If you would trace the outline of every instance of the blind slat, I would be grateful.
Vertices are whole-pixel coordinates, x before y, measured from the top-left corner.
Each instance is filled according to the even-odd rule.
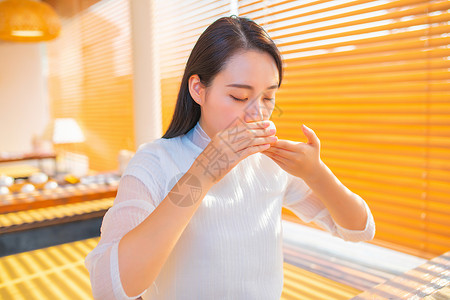
[[[298,70],[309,69],[320,70],[327,67],[355,67],[373,64],[388,63],[392,64],[399,63],[405,63],[411,60],[424,59],[433,59],[438,58],[441,60],[446,60],[445,57],[450,55],[450,49],[446,48],[435,48],[431,50],[424,49],[404,50],[392,49],[396,51],[391,51],[383,53],[377,52],[367,53],[355,53],[356,49],[350,52],[333,53],[305,56],[301,60],[297,59],[289,59],[284,63],[289,66],[289,70]]]
[[[290,68],[289,73],[285,71],[285,75],[290,78],[306,79],[310,79],[318,77],[322,78],[335,77],[336,71],[342,76],[349,74],[355,77],[362,77],[354,75],[356,71],[359,74],[374,74],[387,75],[395,72],[407,74],[408,71],[419,71],[425,72],[424,69],[432,70],[435,69],[446,69],[450,68],[450,61],[440,58],[434,59],[428,59],[403,61],[399,63],[383,64],[384,63],[353,66],[325,67],[318,69],[301,69],[299,70]]]
[[[281,30],[285,28],[282,22],[290,21],[291,24],[298,18],[305,17],[310,19],[301,23],[303,26],[320,22],[331,21],[351,17],[357,19],[358,17],[378,11],[382,11],[384,13],[388,13],[388,11],[405,6],[407,7],[416,4],[422,4],[428,2],[425,0],[403,0],[387,2],[381,1],[359,0],[361,1],[355,1],[342,4],[338,1],[333,1],[339,4],[338,5],[325,7],[315,11],[310,11],[302,13],[292,14],[286,17],[280,16],[271,20],[264,22],[266,26],[270,26],[270,32],[274,28]],[[353,9],[351,11],[347,11],[340,13],[336,10],[347,8]],[[273,14],[281,14],[277,10],[273,9]],[[320,17],[320,13],[327,13],[325,17]],[[260,18],[257,16],[251,17],[256,21]],[[290,27],[292,25],[287,25],[286,27]],[[370,3],[370,5],[366,5],[366,3]],[[427,9],[431,9],[429,5]],[[315,16],[319,13],[319,17]],[[420,7],[424,9],[424,6]]]
[[[307,38],[300,40],[296,39],[291,42],[282,42],[277,45],[284,46],[301,43],[307,43],[353,37],[362,36],[369,36],[369,34],[386,36],[395,33],[395,31],[406,30],[410,27],[416,26],[419,27],[424,27],[418,25],[422,25],[427,21],[434,23],[444,22],[449,19],[450,13],[444,13],[432,17],[426,16],[417,17],[411,20],[395,22],[387,24],[375,26],[371,26],[367,23],[365,28],[354,30],[341,30],[337,33],[330,34],[322,33],[321,35]],[[445,33],[447,26],[439,26],[439,31],[432,27],[431,29],[417,30],[415,34],[419,36],[426,35],[431,35]],[[281,39],[289,37],[295,37],[300,34],[305,35],[305,33],[301,31],[293,31],[291,33],[279,36],[279,35],[272,34],[274,38],[281,40]],[[402,36],[397,35],[396,38],[402,38]]]
[[[412,24],[419,25],[424,24],[424,22],[416,24],[417,20],[405,21],[397,21],[402,19],[421,16],[433,12],[445,11],[449,9],[450,5],[447,1],[442,1],[440,2],[431,4],[427,2],[416,6],[400,10],[394,10],[375,16],[369,16],[363,19],[358,19],[356,20],[335,22],[329,25],[325,24],[322,26],[305,26],[308,25],[312,25],[313,20],[304,22],[294,22],[287,26],[277,26],[276,31],[272,30],[270,31],[271,35],[280,38],[280,32],[288,29],[298,27],[296,28],[303,27],[300,34],[307,34],[330,30],[338,29],[342,28],[343,29],[353,26],[367,23],[367,25],[377,22],[383,21],[385,24],[388,20],[395,23],[387,25],[389,26],[397,26],[401,28],[398,24],[409,24],[405,22],[415,22]],[[423,22],[423,16],[419,19]],[[437,16],[432,16],[431,19]]]
[[[450,208],[450,187],[446,182],[450,172],[450,142],[449,71],[449,1],[406,0],[392,1],[290,1],[238,1],[239,15],[249,17],[263,25],[279,47],[283,57],[285,71],[283,83],[276,96],[277,109],[272,116],[277,128],[279,138],[306,142],[300,128],[303,123],[314,129],[321,140],[323,159],[345,184],[364,198],[372,209],[377,225],[377,240],[387,245],[397,245],[402,250],[427,257],[436,255],[449,244],[449,238],[443,234],[450,224],[442,217]],[[159,15],[161,31],[168,35],[161,44],[161,80],[164,126],[170,121],[184,66],[196,38],[212,21],[199,14],[197,20],[165,18]],[[163,11],[172,16],[183,16],[183,9],[174,6]],[[213,14],[215,3],[208,6],[208,13]],[[226,12],[217,7],[218,16]]]
[[[85,130],[86,142],[77,146],[76,149],[89,157],[89,168],[98,171],[110,171],[118,168],[117,153],[122,149],[134,149],[133,95],[132,91],[131,44],[130,35],[131,27],[129,17],[129,1],[110,1],[102,0],[83,8],[79,5],[75,5],[61,1],[55,7],[57,12],[71,12],[68,17],[63,18],[62,32],[59,38],[48,43],[49,69],[49,83],[52,111],[52,118],[67,117],[75,118]]]
[[[450,37],[446,36],[446,33],[449,32],[450,25],[444,25],[446,26],[433,27],[429,29],[423,29],[407,32],[389,34],[378,37],[364,38],[356,40],[346,41],[315,46],[301,47],[301,52],[306,52],[327,49],[332,49],[341,48],[349,46],[357,47],[361,47],[360,50],[366,52],[369,50],[379,52],[392,51],[398,49],[425,48],[425,47],[442,46],[448,45],[450,41]],[[290,49],[294,47],[285,47],[289,49],[282,52],[285,54],[291,54],[300,51],[300,48],[296,49]],[[439,35],[436,37],[432,37],[425,39],[423,37],[428,35],[432,36],[435,35]],[[300,47],[296,42],[288,45]],[[390,43],[383,43],[381,42],[396,41],[394,44]],[[283,49],[283,42],[277,46]],[[370,45],[375,44],[375,47]]]

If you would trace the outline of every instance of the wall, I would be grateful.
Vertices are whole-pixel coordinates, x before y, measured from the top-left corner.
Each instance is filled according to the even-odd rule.
[[[33,134],[41,134],[45,127],[49,119],[48,99],[46,85],[44,78],[43,67],[43,63],[41,59],[41,52],[45,50],[41,43],[31,43],[33,44],[22,43],[0,42],[0,152],[5,151],[31,151]]]

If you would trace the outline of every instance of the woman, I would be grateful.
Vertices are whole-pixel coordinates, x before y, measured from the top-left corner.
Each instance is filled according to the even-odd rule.
[[[371,240],[374,234],[374,223],[372,215],[364,200],[346,189],[320,159],[320,140],[310,128],[302,127],[309,143],[300,143],[279,139],[268,128],[275,101],[275,94],[282,81],[282,62],[278,49],[264,30],[251,20],[235,16],[220,18],[209,26],[199,38],[187,62],[171,124],[163,137],[142,145],[129,163],[121,179],[115,202],[103,219],[100,244],[86,257],[86,265],[90,273],[93,292],[96,299],[178,299],[280,299],[283,285],[283,270],[281,210],[283,205],[307,222],[314,221],[335,235],[350,241]]]

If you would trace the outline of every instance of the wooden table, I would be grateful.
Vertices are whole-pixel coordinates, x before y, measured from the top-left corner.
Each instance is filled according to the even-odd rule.
[[[44,159],[51,159],[54,161],[54,165],[55,175],[56,173],[56,159],[57,155],[54,153],[33,153],[15,154],[11,153],[13,154],[0,154],[0,163],[5,163],[22,161],[33,160],[38,160],[38,166],[40,170],[42,170],[41,161]]]
[[[417,267],[372,288],[352,298],[353,300],[368,299],[408,299],[412,300],[419,299],[450,299],[445,296],[449,294],[450,280],[450,251],[440,256],[436,257]]]
[[[45,190],[37,190],[27,193],[14,193],[6,195],[0,195],[0,214],[47,207],[64,204],[74,203],[111,197],[115,197],[117,192],[120,176],[117,174],[111,174],[111,176],[115,176],[109,182],[84,184],[80,183],[76,184],[69,184],[61,185],[55,189]]]
[[[9,162],[22,161],[27,160],[31,160],[52,159],[56,159],[56,154],[54,153],[48,153],[44,154],[36,153],[28,153],[24,154],[18,154],[4,155],[0,155],[0,163]]]

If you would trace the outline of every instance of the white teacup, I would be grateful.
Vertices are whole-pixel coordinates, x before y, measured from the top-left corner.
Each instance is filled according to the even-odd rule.
[[[0,195],[6,195],[10,193],[9,189],[7,188],[9,187],[4,186],[0,186]]]
[[[0,186],[4,186],[7,187],[11,186],[14,182],[14,178],[3,174],[1,175],[0,176]]]
[[[38,172],[33,174],[29,177],[29,181],[32,183],[36,184],[40,184],[48,181],[48,177],[45,173],[39,172]]]
[[[23,185],[20,191],[24,193],[26,193],[31,192],[35,190],[35,186],[32,184],[28,183],[24,185]]]
[[[274,123],[270,120],[267,121],[271,123],[270,124],[266,129],[268,130],[273,129],[275,129],[275,133],[270,136],[275,136],[276,134],[276,127]]]
[[[58,183],[55,181],[49,181],[45,184],[44,188],[47,189],[54,189],[58,187]]]

